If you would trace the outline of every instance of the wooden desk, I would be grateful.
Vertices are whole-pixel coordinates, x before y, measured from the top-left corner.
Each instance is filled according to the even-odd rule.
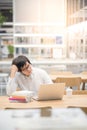
[[[0,96],[0,109],[4,109],[11,108],[9,109],[13,108],[17,109],[21,108],[19,109],[36,108],[45,107],[60,108],[66,108],[70,106],[75,107],[87,107],[87,95],[72,95],[72,97],[70,98],[65,95],[64,94],[63,100],[58,100],[44,101],[37,101],[33,100],[32,102],[26,103],[10,103],[7,96]]]
[[[55,83],[56,78],[59,77],[65,77],[63,76],[68,77],[73,77],[71,76],[76,77],[81,77],[81,80],[83,84],[82,89],[83,91],[85,88],[85,83],[87,83],[87,75],[80,74],[76,74],[64,75],[51,74],[50,76],[53,82],[54,81]]]

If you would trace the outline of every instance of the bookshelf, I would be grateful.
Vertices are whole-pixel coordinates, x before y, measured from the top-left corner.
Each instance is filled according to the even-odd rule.
[[[68,55],[70,55],[70,52],[73,51],[76,57],[74,58],[79,59],[86,59],[87,57],[87,24],[85,20],[84,22],[82,22],[78,24],[73,25],[67,29],[68,31],[67,30],[68,34],[67,32],[68,38]]]
[[[17,23],[15,24],[14,25],[15,30],[14,37],[15,41],[14,43],[15,51],[15,55],[17,55],[18,53],[18,55],[23,53],[28,56],[35,59],[42,58],[42,59],[45,58],[58,58],[58,57],[61,58],[65,57],[65,49],[64,38],[63,34],[58,32],[58,29],[59,25],[55,24],[50,24],[50,23],[48,24],[44,23],[46,24],[41,24],[31,23],[33,24],[25,23]],[[59,56],[57,57],[57,56],[55,57],[55,53]]]

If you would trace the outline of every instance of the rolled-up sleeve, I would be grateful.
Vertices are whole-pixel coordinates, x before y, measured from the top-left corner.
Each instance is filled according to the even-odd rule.
[[[15,78],[11,78],[9,77],[6,89],[7,95],[10,96],[15,90],[16,92],[17,86],[17,82],[16,84]]]

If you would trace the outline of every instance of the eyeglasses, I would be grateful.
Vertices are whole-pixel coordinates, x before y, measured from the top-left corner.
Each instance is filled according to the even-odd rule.
[[[22,68],[22,72],[27,71],[31,66],[29,63],[28,65]]]

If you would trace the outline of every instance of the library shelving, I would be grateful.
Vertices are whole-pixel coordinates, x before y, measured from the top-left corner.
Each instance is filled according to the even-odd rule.
[[[42,24],[31,23],[33,24],[25,23],[17,23],[15,24],[14,25],[15,31],[14,36],[14,40],[15,40],[14,44],[15,50],[15,55],[25,53],[23,54],[30,56],[28,57],[36,59],[41,58],[64,58],[66,55],[65,49],[66,47],[64,43],[64,37],[63,33],[59,33],[58,31],[59,25],[55,24],[46,23],[44,24],[40,23]]]

